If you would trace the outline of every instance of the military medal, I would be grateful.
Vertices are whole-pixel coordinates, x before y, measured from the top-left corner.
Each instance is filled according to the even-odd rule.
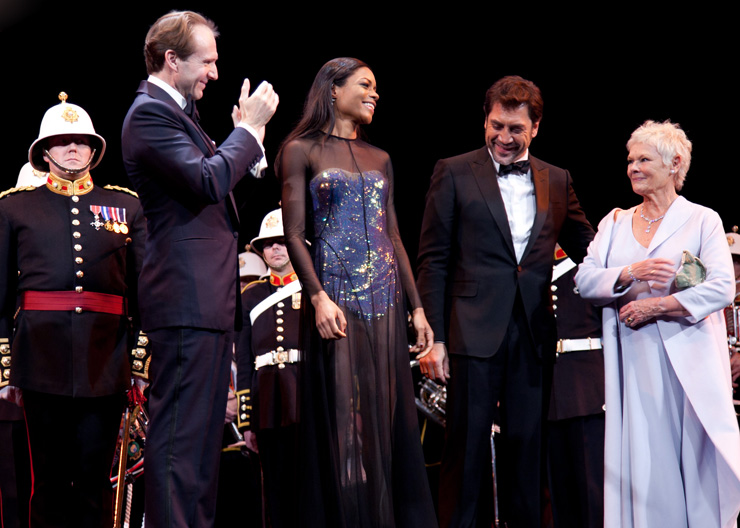
[[[105,206],[95,206],[100,208],[100,213],[105,221],[103,225],[106,230],[112,232],[126,234],[129,232],[126,221],[126,212],[125,208],[120,208]]]
[[[102,206],[92,205],[91,204],[90,209],[94,216],[94,221],[89,224],[97,230],[104,226],[104,223],[100,221],[101,207]]]

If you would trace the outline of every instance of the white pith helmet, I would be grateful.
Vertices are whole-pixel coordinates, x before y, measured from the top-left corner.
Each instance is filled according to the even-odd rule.
[[[241,278],[250,277],[260,277],[266,273],[267,273],[267,267],[263,259],[258,255],[250,251],[239,254],[239,272]]]
[[[284,237],[282,214],[282,209],[276,209],[267,214],[262,221],[258,236],[252,239],[250,245],[253,251],[262,256],[262,246],[260,242],[268,239]]]
[[[49,164],[43,158],[47,139],[54,136],[69,135],[85,135],[91,137],[91,146],[95,151],[89,170],[98,165],[106,149],[106,143],[103,137],[95,132],[91,119],[87,112],[79,106],[66,102],[68,95],[62,91],[59,95],[61,103],[50,108],[46,112],[41,123],[39,135],[29,149],[29,162],[34,169],[45,172],[49,171]]]

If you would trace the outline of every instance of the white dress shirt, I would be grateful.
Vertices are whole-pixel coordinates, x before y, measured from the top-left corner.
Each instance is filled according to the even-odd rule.
[[[534,221],[536,209],[536,200],[532,178],[531,170],[526,174],[510,174],[503,176],[498,176],[498,184],[506,211],[517,261],[520,262],[525,249],[528,243]],[[516,161],[522,161],[528,159],[528,151]],[[501,165],[494,160],[491,156],[498,174]]]

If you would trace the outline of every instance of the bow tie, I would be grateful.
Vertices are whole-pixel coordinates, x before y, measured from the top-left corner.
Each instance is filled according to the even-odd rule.
[[[500,165],[498,172],[499,176],[505,176],[509,174],[520,174],[524,175],[528,173],[530,169],[530,164],[529,160],[523,160],[518,162],[506,165]]]
[[[199,114],[194,100],[189,96],[185,107],[183,110],[193,121],[198,122],[199,120]]]

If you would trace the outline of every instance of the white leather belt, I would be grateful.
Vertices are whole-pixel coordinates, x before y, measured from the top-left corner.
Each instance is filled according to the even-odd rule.
[[[255,370],[267,366],[278,365],[279,368],[285,368],[285,363],[297,363],[300,359],[300,351],[296,349],[288,349],[290,350],[277,351],[273,351],[260,355],[255,358]]]
[[[582,339],[562,339],[557,341],[557,353],[564,353],[576,351],[580,351],[602,349],[601,338],[584,338]]]

